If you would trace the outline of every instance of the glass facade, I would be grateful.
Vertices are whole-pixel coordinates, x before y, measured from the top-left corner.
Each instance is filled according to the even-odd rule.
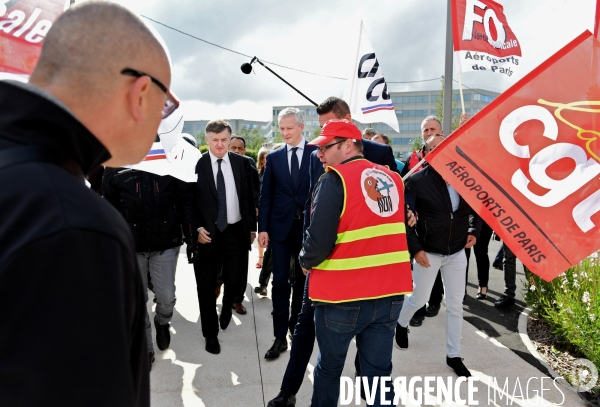
[[[423,109],[425,110],[396,110],[396,115],[399,117],[424,117],[422,118],[434,113],[428,113],[431,112],[427,109]]]

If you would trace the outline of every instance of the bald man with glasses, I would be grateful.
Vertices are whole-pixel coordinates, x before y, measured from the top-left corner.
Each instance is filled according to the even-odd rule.
[[[177,109],[178,101],[169,90],[171,74],[169,61],[165,49],[141,20],[124,7],[108,2],[89,1],[70,8],[54,22],[45,39],[38,63],[27,84],[13,81],[0,81],[0,182],[3,186],[0,204],[0,307],[9,311],[3,321],[0,339],[0,404],[4,406],[69,406],[150,406],[149,361],[145,331],[145,297],[131,233],[125,221],[111,205],[85,186],[84,176],[101,165],[118,167],[139,162],[149,151],[161,120]]]

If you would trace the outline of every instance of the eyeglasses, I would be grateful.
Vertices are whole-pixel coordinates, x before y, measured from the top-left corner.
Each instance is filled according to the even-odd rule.
[[[330,148],[338,144],[345,142],[348,139],[344,139],[335,143],[323,146],[319,146],[318,149],[319,152],[323,154]]]
[[[129,68],[126,68],[121,71],[121,74],[126,75],[137,77],[148,76],[154,84],[155,84],[167,95],[167,99],[163,108],[162,113],[162,118],[164,119],[174,112],[178,108],[180,103],[173,93],[163,84],[158,80],[150,75],[140,71]]]

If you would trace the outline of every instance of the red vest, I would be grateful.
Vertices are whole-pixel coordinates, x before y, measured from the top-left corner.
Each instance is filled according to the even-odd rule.
[[[408,165],[408,169],[410,170],[414,167],[418,165],[422,158],[418,151],[413,151],[410,157],[410,159]],[[413,172],[413,174],[421,170],[423,166],[421,166]]]
[[[327,167],[326,171],[336,171],[344,183],[344,204],[338,227],[336,244],[332,252],[325,261],[312,269],[309,281],[309,297],[314,301],[337,303],[342,302],[380,298],[412,292],[412,280],[409,255],[405,231],[405,208],[403,183],[399,175],[382,166],[370,162],[365,159],[359,159],[333,167]]]

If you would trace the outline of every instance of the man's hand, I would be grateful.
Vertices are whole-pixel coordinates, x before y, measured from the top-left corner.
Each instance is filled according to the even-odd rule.
[[[309,273],[311,269],[308,269],[302,268],[303,273],[305,276]]]
[[[461,113],[459,122],[459,126],[462,126],[467,120],[468,122],[469,116],[465,113]]]
[[[197,256],[197,247],[196,245],[186,244],[186,250],[188,261],[189,264],[193,264],[195,259]]]
[[[269,237],[267,232],[260,232],[258,236],[258,242],[261,247],[266,248],[268,245]]]
[[[407,225],[410,227],[414,227],[416,224],[416,218],[411,210],[408,210],[407,213]]]
[[[414,259],[416,263],[425,268],[431,267],[427,256],[425,251],[423,250],[422,250],[415,254]]]
[[[199,229],[198,238],[198,242],[202,244],[210,243],[212,239],[207,235],[211,234],[205,230],[207,229],[201,228]]]
[[[256,234],[255,232],[251,232],[250,239],[250,244],[252,245],[254,242],[256,238]]]
[[[475,245],[477,239],[476,238],[476,237],[470,234],[469,234],[467,238],[467,242],[465,246],[465,248],[470,248],[474,245]]]

